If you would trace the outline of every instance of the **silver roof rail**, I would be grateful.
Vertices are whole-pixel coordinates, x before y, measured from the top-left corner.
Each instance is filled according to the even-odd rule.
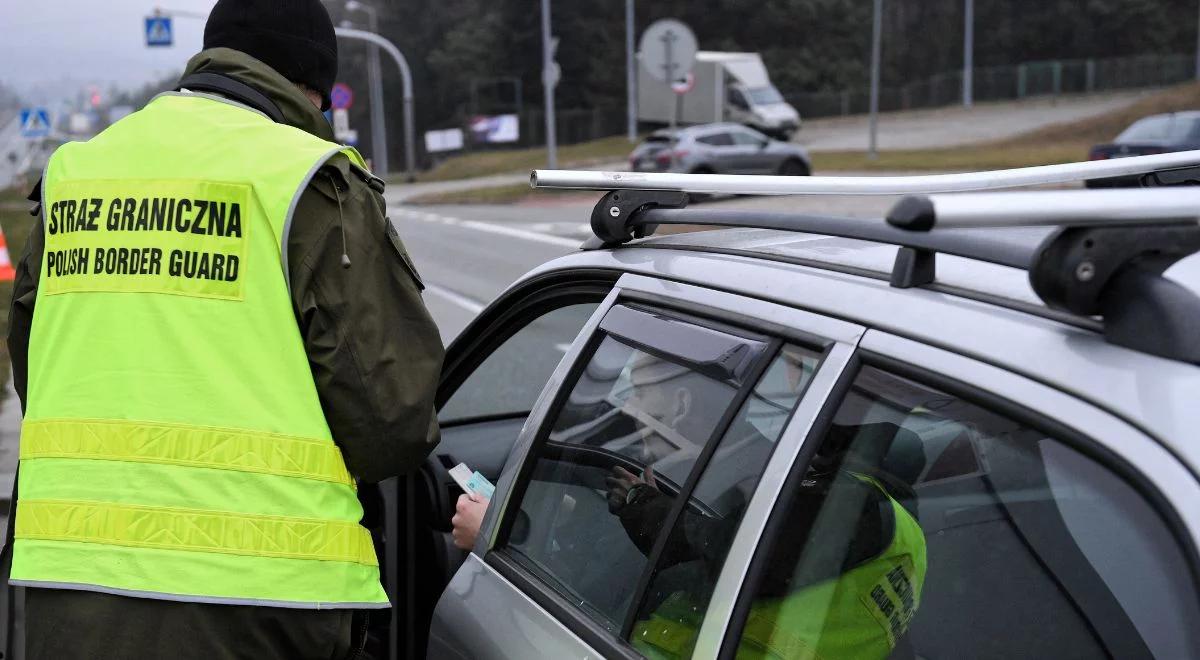
[[[655,190],[721,194],[782,195],[877,195],[922,194],[989,190],[1064,183],[1103,178],[1140,175],[1158,171],[1200,165],[1200,150],[982,172],[907,176],[818,176],[804,177],[782,176],[660,173],[559,170],[534,170],[531,174],[531,187],[599,190]]]
[[[1160,225],[1177,222],[1190,222],[1195,224],[1200,216],[1200,187],[1083,190],[1064,190],[938,194],[927,196],[908,196],[898,202],[886,217],[892,226],[918,231],[947,228],[1046,226]]]

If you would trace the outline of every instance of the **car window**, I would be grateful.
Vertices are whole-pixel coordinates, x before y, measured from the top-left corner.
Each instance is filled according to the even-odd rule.
[[[539,449],[531,480],[526,487],[520,507],[525,529],[514,529],[509,538],[511,549],[592,616],[615,631],[620,628],[646,560],[643,547],[637,545],[610,507],[609,496],[618,468],[639,477],[648,466],[658,483],[677,491],[684,482],[697,456],[736,394],[736,388],[632,347],[610,336],[601,342],[555,420],[549,438]]]
[[[844,658],[1184,657],[1200,646],[1198,613],[1185,554],[1153,508],[1120,475],[1060,440],[979,405],[869,366],[860,372],[804,474],[769,525],[773,537],[758,583],[753,586],[738,650],[756,656]]]
[[[757,105],[766,105],[782,103],[786,102],[777,89],[771,86],[765,86],[748,90],[748,94],[751,100]]]
[[[774,369],[757,390],[740,381],[750,374],[740,367],[728,372],[710,359],[693,360],[710,348],[724,365],[765,364],[767,343],[697,327],[691,341],[677,347],[685,359],[621,336],[608,317],[602,327],[617,333],[601,339],[552,420],[547,438],[534,450],[528,480],[518,492],[519,510],[508,532],[506,553],[616,635],[630,624],[636,596],[660,532],[671,524],[673,507],[701,516],[728,519],[740,515],[738,499],[749,496],[765,458],[794,399],[792,392],[800,390],[817,361],[815,354],[789,353],[788,370]],[[708,455],[729,466],[686,497],[698,459]],[[719,433],[733,416],[735,405],[743,409],[727,441]],[[753,390],[749,404],[740,403]]]
[[[762,472],[796,404],[809,383],[821,359],[820,353],[796,346],[785,346],[772,362],[723,435],[691,495],[711,514],[684,509],[676,520],[659,557],[629,634],[629,642],[652,658],[665,652],[671,657],[689,657],[718,575],[741,519]],[[669,509],[663,507],[672,499],[659,492],[633,503],[618,512],[623,520],[639,520],[642,527],[662,526],[659,521]]]
[[[733,140],[729,133],[722,132],[697,137],[695,141],[712,146],[729,146],[733,144]]]
[[[734,131],[732,135],[734,143],[743,146],[760,146],[768,141],[766,138],[747,131],[740,131]]]
[[[1156,142],[1177,142],[1185,140],[1192,134],[1194,127],[1194,120],[1172,114],[1147,117],[1137,121],[1118,136],[1116,142],[1122,143],[1149,141]]]
[[[524,414],[528,413],[558,364],[598,305],[597,301],[567,305],[551,310],[525,325],[491,353],[464,381],[439,411],[439,423],[446,425],[473,419]]]
[[[735,88],[729,88],[727,95],[727,100],[729,104],[737,108],[744,109],[748,109],[749,106],[744,96],[741,91]]]

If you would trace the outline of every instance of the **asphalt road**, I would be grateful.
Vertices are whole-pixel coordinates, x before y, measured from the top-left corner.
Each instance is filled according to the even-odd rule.
[[[388,210],[426,285],[425,300],[448,343],[484,306],[525,273],[541,263],[575,251],[590,234],[587,223],[597,195],[582,194],[537,205],[448,205],[416,206],[399,203],[390,204]],[[868,197],[762,197],[729,199],[705,203],[705,207],[795,211],[848,217],[879,218],[897,201],[895,196]]]

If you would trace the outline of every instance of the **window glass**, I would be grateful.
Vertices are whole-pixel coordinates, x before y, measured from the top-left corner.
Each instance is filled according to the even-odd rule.
[[[484,417],[527,414],[565,353],[598,305],[598,301],[563,306],[546,313],[523,327],[491,353],[470,375],[443,406],[439,413],[439,423],[446,424]]]
[[[761,87],[748,90],[748,94],[753,103],[757,105],[766,105],[782,103],[786,102],[777,89],[771,86]]]
[[[1194,128],[1194,119],[1179,116],[1173,114],[1148,117],[1137,121],[1118,136],[1115,142],[1122,143],[1148,141],[1155,142],[1177,142],[1188,138]]]
[[[632,538],[613,511],[626,502],[627,490],[645,491],[648,487],[631,488],[643,476],[665,492],[676,493],[687,479],[691,467],[734,399],[737,388],[626,345],[611,336],[603,339],[573,388],[537,458],[508,540],[514,555],[603,624],[619,631],[646,561],[644,549],[653,543],[653,529]]]
[[[728,90],[727,99],[729,104],[737,108],[746,109],[749,107],[744,95],[737,88],[731,88]]]
[[[804,476],[772,527],[779,531],[754,594],[738,652],[784,658],[994,658],[1187,657],[1200,645],[1200,621],[1185,556],[1153,509],[1131,486],[1101,464],[1046,434],[953,396],[873,368],[862,369]]]
[[[712,146],[729,146],[733,144],[733,141],[731,137],[728,133],[717,133],[713,134],[697,137],[695,141]]]
[[[735,144],[745,146],[760,146],[768,141],[767,137],[747,131],[737,131],[733,133],[733,139]]]
[[[691,497],[705,506],[683,511],[673,525],[639,609],[628,641],[649,656],[690,657],[714,585],[745,509],[777,441],[819,363],[821,355],[806,349],[788,346],[779,352],[720,440]],[[620,508],[617,513],[627,530],[658,528],[670,523],[666,517],[674,498],[657,490]]]

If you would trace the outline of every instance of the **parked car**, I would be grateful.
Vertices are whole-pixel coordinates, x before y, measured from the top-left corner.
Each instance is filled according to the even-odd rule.
[[[737,174],[772,174],[806,176],[811,173],[811,162],[805,149],[798,145],[773,139],[753,129],[734,123],[716,123],[678,129],[673,133],[668,129],[656,131],[634,149],[629,158],[629,166],[632,171]]]
[[[1089,160],[1099,160],[1200,149],[1200,111],[1186,111],[1148,116],[1138,120],[1129,126],[1110,143],[1093,146],[1089,155]],[[1087,187],[1135,187],[1139,185],[1139,177],[1118,177],[1086,181]]]
[[[420,590],[407,602],[414,648],[432,658],[824,657],[828,658],[1193,657],[1200,646],[1200,446],[1199,442],[1200,340],[1192,322],[1200,312],[1200,257],[1184,258],[1168,272],[1130,265],[1151,254],[1159,267],[1200,249],[1200,226],[1180,226],[1171,214],[1200,205],[1196,189],[1034,192],[1009,198],[1026,210],[1009,218],[1003,198],[918,198],[900,205],[887,223],[705,207],[679,210],[686,176],[568,173],[637,185],[661,186],[659,191],[614,190],[592,212],[596,240],[531,272],[490,305],[450,348],[439,401],[442,438],[414,487],[415,539],[403,550]],[[446,470],[462,461],[498,484],[474,548],[464,559],[447,535],[458,491]],[[941,230],[943,204],[952,202],[965,217],[991,217],[999,224],[1118,221],[1125,225]],[[640,228],[665,222],[743,227],[637,239]]]

